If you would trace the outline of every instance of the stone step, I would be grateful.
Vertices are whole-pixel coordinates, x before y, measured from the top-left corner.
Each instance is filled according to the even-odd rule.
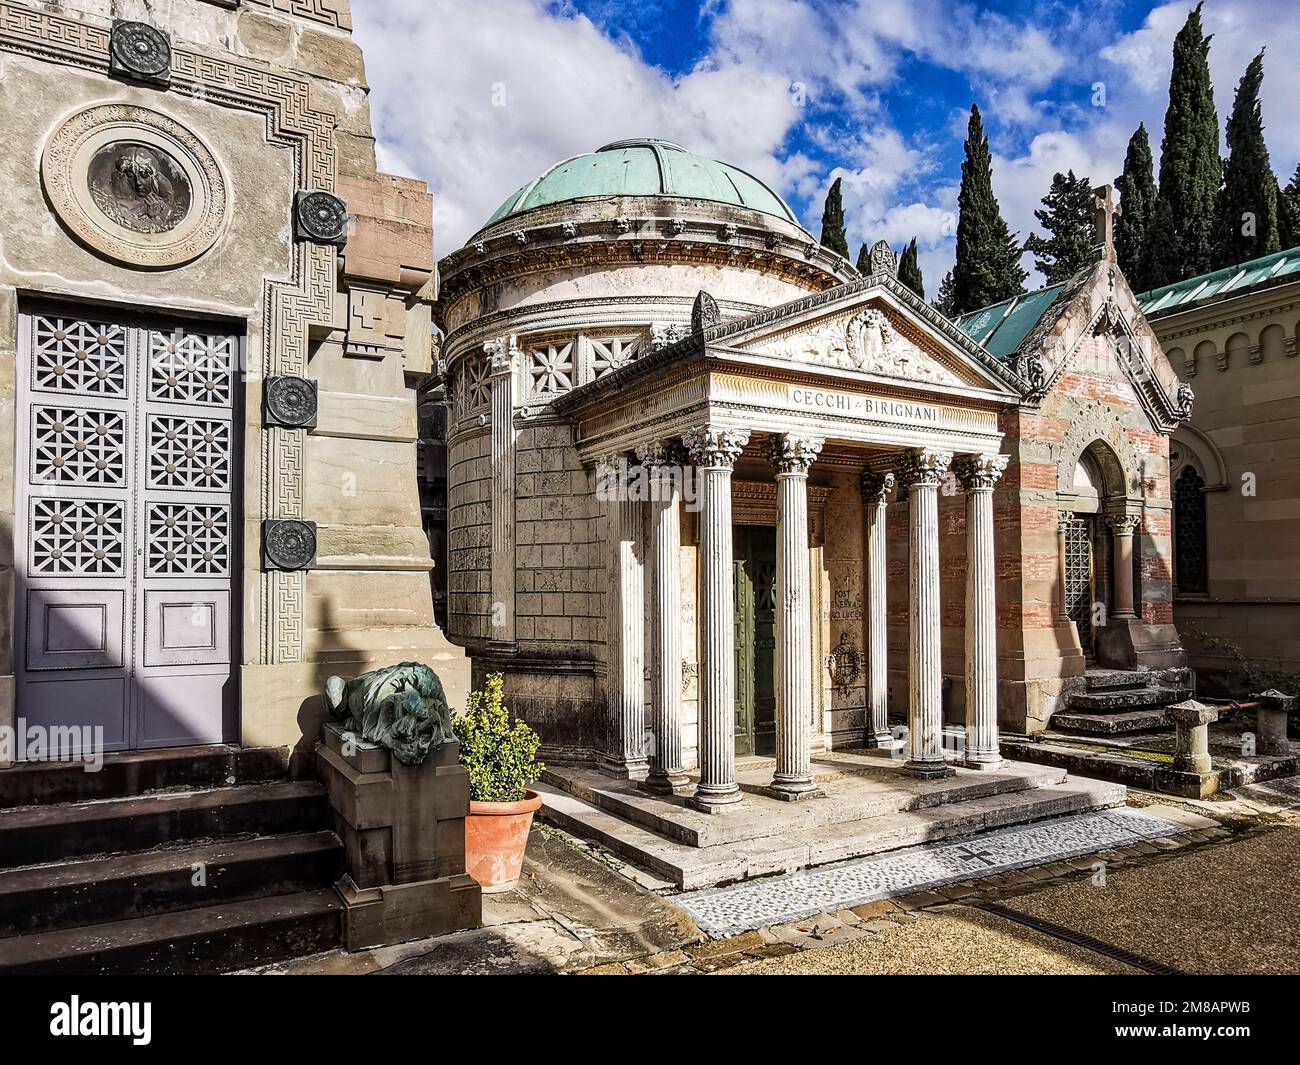
[[[1082,713],[1060,712],[1052,715],[1050,722],[1052,728],[1063,732],[1102,736],[1161,729],[1169,726],[1162,707],[1110,713]]]
[[[1084,672],[1087,691],[1097,691],[1145,687],[1149,685],[1152,676],[1149,672],[1133,670],[1089,669]]]
[[[82,762],[25,762],[0,771],[0,808],[115,798],[177,788],[209,788],[285,778],[288,771],[289,748],[273,747],[238,747],[227,745],[208,745],[107,754],[101,767],[91,773]]]
[[[110,857],[0,871],[0,938],[88,925],[241,900],[329,887],[343,873],[342,846],[333,832],[316,832],[189,845]],[[196,871],[202,869],[202,883],[195,884]]]
[[[0,939],[0,975],[184,974],[225,972],[335,949],[341,944],[342,904],[333,888],[221,904],[94,925]]]
[[[773,804],[771,800],[753,799],[719,817],[688,808],[685,798],[650,795],[627,782],[615,781],[593,770],[570,770],[546,774],[543,779],[584,802],[673,841],[695,847],[707,847],[771,837],[796,836],[829,825],[857,822],[881,816],[1061,784],[1066,773],[1039,766],[1017,766],[1004,772],[963,772],[959,777],[930,781],[908,780],[904,788],[893,783],[899,771],[887,769],[863,769],[843,775],[852,779],[841,785],[834,774],[823,775],[820,761],[813,764],[825,796],[811,802]],[[863,781],[880,780],[876,790],[864,794]],[[765,784],[770,781],[771,771],[758,770]]]
[[[319,830],[327,824],[327,807],[324,789],[317,781],[258,783],[200,791],[162,792],[151,795],[19,808],[0,814],[0,869],[76,857],[142,850],[168,842],[226,837],[249,833],[268,835]]]
[[[699,848],[670,840],[546,784],[535,786],[543,797],[542,818],[575,835],[599,843],[633,865],[686,890],[789,871],[901,848],[919,843],[974,834],[998,827],[1029,822],[1123,804],[1126,792],[1122,786],[1067,776],[1063,783],[918,810],[891,813],[847,823],[821,826],[816,831],[767,837]],[[732,812],[715,816],[720,819],[734,816]]]
[[[1150,687],[1141,689],[1082,693],[1071,693],[1067,700],[1070,710],[1082,713],[1106,713],[1150,707],[1164,706],[1191,698],[1191,689],[1176,688]]]

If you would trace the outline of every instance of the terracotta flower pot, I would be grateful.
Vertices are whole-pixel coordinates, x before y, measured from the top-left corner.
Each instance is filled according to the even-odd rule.
[[[471,800],[469,814],[465,822],[466,869],[486,893],[506,891],[515,887],[521,872],[523,858],[534,813],[541,807],[541,795],[528,789],[525,799],[514,802],[484,802]]]

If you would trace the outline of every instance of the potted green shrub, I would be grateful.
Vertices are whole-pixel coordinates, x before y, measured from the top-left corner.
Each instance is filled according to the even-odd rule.
[[[466,869],[486,893],[512,889],[518,881],[533,816],[541,804],[541,796],[528,789],[545,767],[535,758],[541,739],[524,721],[511,722],[503,701],[503,677],[499,673],[488,676],[485,689],[470,693],[464,713],[453,719],[453,727],[460,746],[459,761],[469,774],[470,808],[465,827]]]

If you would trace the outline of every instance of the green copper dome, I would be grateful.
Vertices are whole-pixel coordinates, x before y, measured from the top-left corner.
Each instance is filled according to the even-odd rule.
[[[570,158],[557,164],[507,198],[487,222],[489,226],[505,218],[543,206],[588,197],[662,195],[719,202],[770,214],[799,226],[798,220],[780,196],[758,179],[736,167],[687,152],[683,147],[671,142],[652,139],[630,139],[607,144],[594,152]]]

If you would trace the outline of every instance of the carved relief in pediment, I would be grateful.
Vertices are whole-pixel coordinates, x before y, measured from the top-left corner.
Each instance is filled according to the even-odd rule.
[[[882,309],[870,306],[851,315],[819,320],[755,342],[750,349],[762,355],[817,365],[830,366],[936,385],[962,384],[959,377],[897,329]]]

